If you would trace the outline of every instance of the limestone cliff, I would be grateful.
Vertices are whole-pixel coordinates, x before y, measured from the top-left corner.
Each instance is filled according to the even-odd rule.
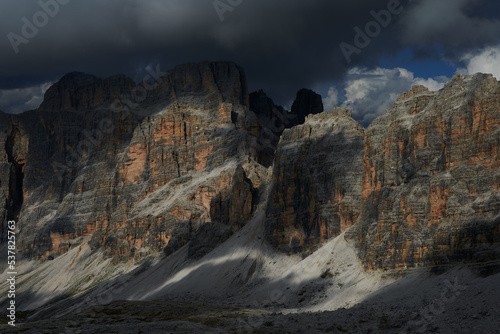
[[[268,237],[272,244],[285,251],[294,253],[312,250],[318,245],[341,233],[353,225],[358,217],[361,201],[363,166],[363,128],[352,118],[349,110],[337,109],[331,112],[308,116],[304,124],[285,130],[279,142],[273,168],[272,189],[266,212]]]
[[[307,117],[305,124],[284,131],[277,148],[273,167],[272,190],[267,208],[267,229],[269,241],[276,247],[290,253],[309,253],[318,245],[354,225],[346,235],[358,246],[359,256],[369,269],[400,269],[423,265],[438,265],[461,260],[484,261],[499,258],[500,236],[500,83],[490,75],[478,75],[465,77],[457,76],[440,91],[432,93],[420,85],[398,97],[393,108],[373,122],[365,131],[342,110]]]
[[[268,243],[287,253],[310,253],[319,245],[347,230],[347,238],[355,243],[366,268],[399,269],[421,265],[441,264],[458,260],[486,261],[499,258],[500,230],[500,83],[489,75],[457,76],[437,93],[418,86],[399,97],[391,110],[364,130],[344,108],[324,113],[320,96],[309,90],[300,90],[290,113],[277,105],[261,91],[249,96],[244,71],[232,62],[205,63],[180,65],[150,82],[136,83],[124,76],[101,79],[81,73],[69,73],[49,89],[39,109],[19,115],[0,114],[0,195],[1,243],[5,246],[6,222],[10,219],[18,220],[18,250],[25,258],[47,260],[52,259],[82,244],[88,244],[93,252],[102,251],[116,262],[142,259],[152,254],[170,255],[187,244],[189,257],[198,258],[210,251],[253,218],[259,206],[265,208],[265,230]]]
[[[18,218],[21,237],[18,242],[21,253],[28,258],[52,258],[84,242],[89,242],[93,250],[103,249],[116,261],[138,259],[161,250],[190,225],[193,235],[202,224],[222,223],[235,230],[244,225],[255,209],[261,184],[267,177],[267,170],[253,160],[256,138],[248,130],[257,121],[248,108],[248,96],[244,72],[234,64],[221,62],[180,65],[160,78],[147,91],[147,99],[129,100],[140,87],[124,76],[102,79],[79,73],[68,74],[47,91],[44,101],[38,110],[15,116],[1,115],[4,128],[1,145],[4,152],[0,164],[0,195],[6,204],[2,211],[3,230],[7,219]]]
[[[323,112],[324,109],[321,96],[310,90],[306,89],[302,89],[297,92],[295,100],[290,111],[285,110],[282,106],[276,105],[272,99],[268,97],[263,90],[251,93],[249,97],[250,108],[256,115],[259,122],[257,132],[257,141],[259,145],[257,151],[256,160],[260,163],[266,166],[270,166],[273,162],[279,139],[284,130],[304,123],[306,116]]]
[[[426,264],[441,264],[459,260],[486,260],[498,258],[500,254],[496,249],[500,241],[500,83],[490,75],[477,75],[465,77],[457,75],[439,92],[431,92],[423,87],[415,87],[398,98],[392,109],[372,123],[365,133],[363,189],[363,200],[360,220],[354,238],[360,247],[360,256],[369,268],[403,268]]]

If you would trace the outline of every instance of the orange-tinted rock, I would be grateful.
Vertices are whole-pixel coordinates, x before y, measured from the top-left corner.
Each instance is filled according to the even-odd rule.
[[[2,148],[8,147],[4,157],[0,154],[0,194],[5,199],[16,196],[12,203],[19,206],[20,247],[25,257],[36,258],[58,255],[69,250],[76,239],[89,236],[91,249],[102,249],[116,261],[136,260],[161,250],[188,225],[193,235],[205,223],[222,223],[235,230],[243,226],[252,214],[256,204],[259,184],[254,187],[241,166],[244,162],[255,183],[267,177],[256,162],[249,164],[249,156],[256,154],[245,144],[256,139],[245,128],[249,114],[246,81],[243,71],[236,64],[219,62],[181,65],[166,74],[148,94],[147,100],[136,102],[136,107],[117,110],[115,101],[131,95],[137,87],[131,80],[121,76],[103,80],[79,73],[69,74],[49,89],[39,110],[15,116],[1,115],[9,126],[6,137],[0,137]],[[220,198],[225,204],[216,217],[212,217],[214,198]],[[22,177],[10,176],[10,168],[17,165]],[[3,212],[10,215],[17,212],[13,206],[7,206]],[[9,190],[9,179],[15,187]],[[2,229],[7,225],[4,218]]]
[[[7,219],[18,219],[18,247],[23,256],[31,258],[56,257],[82,242],[88,242],[92,251],[103,251],[115,261],[136,261],[163,250],[167,256],[188,243],[188,255],[196,259],[210,251],[251,219],[259,203],[270,190],[266,211],[267,238],[276,247],[286,252],[310,252],[322,243],[347,230],[367,268],[397,269],[425,264],[437,264],[458,260],[488,260],[500,257],[491,249],[499,244],[500,228],[500,84],[490,76],[456,77],[438,93],[417,86],[401,96],[390,111],[364,131],[344,108],[307,117],[305,123],[284,131],[278,144],[284,121],[295,114],[281,114],[281,124],[266,123],[264,115],[274,117],[277,107],[259,92],[252,102],[256,112],[250,110],[244,72],[236,64],[219,62],[182,65],[167,73],[157,85],[147,91],[147,98],[132,105],[121,105],[137,86],[131,80],[121,76],[103,80],[80,74],[67,75],[49,90],[40,109],[19,115],[0,114],[0,170],[1,232],[5,242]],[[320,101],[316,95],[306,91],[296,104],[296,115],[319,111]]]
[[[401,96],[387,114],[374,121],[366,131],[364,161],[363,202],[360,221],[354,233],[349,233],[360,244],[360,255],[369,268],[403,268],[426,264],[436,264],[466,258],[472,258],[478,249],[498,245],[500,238],[498,231],[500,207],[500,194],[494,182],[500,177],[500,84],[492,76],[479,74],[471,77],[457,76],[439,92],[430,92],[424,88],[417,87]]]

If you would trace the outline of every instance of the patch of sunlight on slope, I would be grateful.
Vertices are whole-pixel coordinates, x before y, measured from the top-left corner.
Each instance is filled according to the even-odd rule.
[[[129,265],[122,265],[116,266],[111,264],[111,259],[103,257],[100,252],[92,254],[88,242],[90,237],[85,238],[80,246],[72,248],[66,253],[58,257],[51,261],[47,261],[43,263],[39,261],[32,261],[20,262],[16,269],[18,273],[16,284],[16,290],[19,297],[20,310],[36,309],[52,300],[62,296],[63,295],[72,296],[84,291],[102,281],[107,280],[120,274],[125,271],[131,270]],[[7,271],[0,275],[1,282],[0,289],[5,289]],[[23,302],[23,293],[29,295],[28,302]]]
[[[305,259],[297,256],[290,256],[274,251],[264,238],[265,232],[264,226],[265,218],[263,210],[259,210],[249,223],[224,243],[200,260],[187,260],[187,245],[136,278],[127,289],[130,292],[122,297],[129,300],[153,300],[185,295],[218,298],[225,302],[259,305],[273,299],[274,294],[288,311],[306,310],[311,311],[328,310],[352,306],[364,300],[374,292],[393,281],[381,279],[382,273],[366,272],[356,255],[355,249],[345,241],[344,234],[331,240]],[[314,293],[319,285],[327,286],[320,297]],[[301,295],[309,295],[313,296],[304,303],[300,304]],[[325,280],[324,273],[330,273],[334,276]]]
[[[200,186],[207,183],[212,179],[216,180],[220,178],[221,173],[225,171],[234,170],[237,166],[237,161],[234,159],[230,159],[225,164],[210,171],[203,170],[201,171],[194,171],[189,174],[189,181],[175,186],[172,185],[180,180],[177,178],[159,188],[152,193],[147,195],[144,199],[135,206],[130,216],[132,220],[150,215],[155,217],[159,217],[165,213],[166,208],[170,208],[176,202],[184,200],[190,194]]]

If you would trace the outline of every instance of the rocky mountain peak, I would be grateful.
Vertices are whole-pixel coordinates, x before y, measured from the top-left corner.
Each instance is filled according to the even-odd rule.
[[[163,75],[134,112],[144,109],[151,114],[146,117],[105,109],[111,99],[139,86],[123,75],[104,79],[81,73],[69,73],[48,91],[44,107],[58,112],[32,112],[21,115],[0,115],[0,203],[0,248],[7,248],[8,220],[15,219],[19,268],[24,277],[15,288],[25,330],[40,318],[32,332],[71,319],[85,319],[84,325],[96,323],[94,314],[101,314],[109,330],[106,319],[126,309],[122,300],[129,300],[134,320],[138,304],[166,310],[165,300],[178,298],[183,308],[190,301],[210,300],[234,306],[245,302],[259,310],[270,307],[304,310],[341,307],[362,301],[359,325],[369,319],[383,296],[393,310],[394,297],[411,288],[405,295],[420,295],[422,285],[430,291],[415,309],[443,293],[444,278],[461,280],[453,286],[464,286],[462,301],[480,291],[493,291],[491,282],[498,281],[500,250],[500,83],[489,75],[459,76],[436,93],[418,85],[401,95],[392,109],[365,129],[354,120],[350,110],[343,108],[321,113],[321,101],[313,91],[300,90],[291,113],[276,105],[262,90],[247,96],[243,72],[232,63],[184,64]],[[371,328],[405,329],[402,321],[386,323],[386,312],[369,324]],[[416,271],[414,278],[429,277],[427,282],[416,284],[410,269],[423,266],[440,276]],[[279,292],[279,300],[269,301],[269,292]],[[331,314],[327,314],[321,329],[331,325]],[[305,117],[302,124],[292,126],[300,114]],[[486,307],[491,310],[498,299],[496,295]],[[155,321],[146,310],[144,316],[148,323]],[[0,307],[7,307],[8,299],[0,299]],[[392,280],[404,275],[403,285]],[[465,282],[483,282],[474,288]],[[274,317],[268,322],[280,330]],[[143,332],[156,332],[141,324]],[[199,307],[188,305],[189,309],[199,313]],[[413,310],[401,315],[409,320]],[[7,261],[0,265],[6,275]],[[373,307],[363,303],[374,299]]]
[[[472,76],[457,75],[438,92],[430,92],[423,88],[415,87],[401,96],[390,111],[373,122],[365,132],[363,195],[363,203],[361,211],[361,247],[364,260],[369,268],[402,268],[424,263],[429,264],[439,264],[479,256],[475,253],[480,244],[493,259],[497,256],[489,247],[499,240],[499,222],[497,216],[500,209],[499,193],[500,187],[500,140],[498,134],[500,122],[500,83],[490,75],[477,74]]]
[[[352,110],[347,108],[340,107],[336,107],[338,108],[335,108],[331,111],[330,112],[335,116],[343,118],[343,117],[352,118]]]
[[[104,79],[100,79],[92,75],[79,72],[73,72],[64,76],[57,82],[49,88],[45,94],[44,99],[39,109],[41,110],[62,111],[81,111],[90,110],[106,104],[111,104],[115,99],[119,99],[122,94],[129,92],[136,86],[133,80],[123,75],[118,75]]]
[[[396,103],[404,102],[405,101],[412,98],[417,97],[415,96],[429,95],[432,93],[427,87],[420,85],[415,85],[417,86],[413,86],[410,90],[404,92],[396,99]]]
[[[456,74],[449,82],[445,84],[442,90],[447,90],[456,94],[460,94],[461,92],[468,91],[472,93],[478,92],[487,91],[494,87],[498,85],[499,82],[497,80],[492,74],[477,73],[472,75],[468,75]]]
[[[275,104],[273,100],[269,96],[268,98],[267,94],[261,89],[257,91],[250,94],[250,108],[255,114],[261,118],[264,118],[270,120],[276,117],[277,113],[280,114],[289,113],[283,107]]]
[[[179,65],[158,80],[158,88],[154,90],[148,98],[148,100],[155,100],[170,103],[174,102],[191,105],[196,103],[204,107],[209,107],[222,102],[238,105],[249,106],[249,100],[246,76],[243,69],[234,63],[230,62],[219,61],[217,62],[212,62],[190,63]],[[199,101],[193,101],[192,97],[197,97]]]
[[[457,108],[461,108],[466,105],[470,101],[479,98],[483,98],[485,94],[491,94],[497,89],[499,82],[490,74],[477,73],[477,74],[466,76],[459,74],[455,75],[443,88],[438,91],[431,91],[427,88],[423,86],[415,86],[411,89],[401,94],[396,100],[393,107],[389,112],[394,117],[400,117],[397,115],[414,115],[419,113],[428,108],[436,108],[437,103],[442,109]],[[379,123],[380,119],[376,119],[371,125],[375,125]]]
[[[98,78],[92,75],[81,72],[74,71],[64,75],[58,82],[58,84],[69,86],[79,87],[80,88],[88,85],[93,84],[98,80],[100,80]]]
[[[174,103],[194,106],[194,104],[207,107],[214,106],[219,103],[224,102],[245,106],[249,105],[248,90],[244,70],[232,62],[215,62],[190,63],[177,66],[172,70],[165,73],[161,72],[158,68],[142,82],[136,83],[126,75],[118,75],[103,79],[87,74],[79,72],[73,72],[64,76],[47,91],[39,109],[57,111],[63,110],[70,111],[83,111],[98,108],[108,108],[118,101],[127,105],[127,110],[143,113],[150,113],[142,109],[156,105],[164,106]]]
[[[323,295],[322,285],[340,277],[357,275],[337,275],[334,263],[366,269],[404,269],[426,265],[439,266],[461,261],[489,265],[500,258],[500,83],[490,75],[458,76],[436,93],[418,85],[399,97],[391,110],[364,129],[352,117],[351,111],[342,107],[323,113],[320,96],[309,90],[299,91],[291,113],[276,105],[262,90],[248,95],[243,71],[236,64],[224,62],[181,65],[159,76],[144,101],[137,101],[137,111],[146,110],[147,118],[106,109],[111,101],[141,86],[123,75],[104,79],[77,72],[66,75],[48,91],[41,109],[61,112],[32,112],[19,115],[0,115],[0,202],[5,203],[0,209],[0,246],[4,247],[9,218],[19,221],[17,252],[24,258],[26,279],[18,288],[26,310],[48,306],[47,291],[66,310],[71,293],[95,293],[87,287],[116,277],[117,268],[140,268],[153,284],[165,285],[165,280],[176,280],[168,289],[178,290],[178,274],[187,268],[194,270],[182,279],[192,280],[187,289],[197,286],[200,277],[214,276],[222,291],[259,285],[265,268],[287,274],[284,282],[291,283],[289,272],[304,272],[305,263],[325,264],[306,284]],[[141,283],[140,299],[154,289],[130,272],[132,280]],[[305,255],[320,250],[304,262],[275,251]],[[293,259],[301,266],[289,271],[286,263]],[[348,261],[336,246],[349,251]],[[54,279],[64,280],[54,292]],[[227,255],[227,261],[220,261],[222,248]],[[206,256],[199,267],[192,262]],[[265,259],[273,253],[277,262]],[[487,270],[499,272],[496,264]],[[338,296],[337,284],[330,289]],[[199,288],[208,291],[211,284]]]
[[[280,128],[279,134],[286,128],[290,128],[304,123],[307,116],[323,112],[322,96],[309,89],[302,89],[297,92],[295,100],[290,111],[285,110],[282,106],[276,105],[272,99],[268,97],[264,91],[262,90],[250,94],[250,109],[256,113],[261,118],[269,121],[273,120],[275,128]]]
[[[321,94],[320,95],[309,89],[302,89],[297,92],[296,98],[293,104],[291,109],[291,113],[297,116],[294,122],[296,126],[303,123],[307,115],[320,113],[324,111]]]

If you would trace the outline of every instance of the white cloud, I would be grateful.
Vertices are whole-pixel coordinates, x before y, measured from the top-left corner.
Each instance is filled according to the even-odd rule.
[[[500,45],[494,47],[490,47],[483,49],[479,52],[474,54],[470,53],[465,55],[462,59],[466,63],[466,68],[459,69],[457,72],[464,74],[474,74],[479,72],[484,73],[490,73],[494,75],[500,81]]]
[[[432,78],[415,78],[414,73],[403,68],[396,68],[390,69],[382,68],[378,68],[370,70],[356,67],[349,70],[347,76],[344,87],[345,93],[345,99],[341,106],[353,109],[353,117],[365,125],[370,123],[377,117],[385,113],[386,110],[391,108],[394,102],[399,95],[413,86],[418,85],[422,85],[434,91],[442,88],[449,78],[443,76]],[[328,97],[324,98],[325,107],[329,107],[329,103],[339,96],[334,94],[338,91],[333,87],[328,91]]]
[[[52,82],[47,82],[40,85],[18,89],[4,90],[0,90],[0,109],[4,112],[13,114],[17,114],[30,110],[37,109],[43,100],[43,97],[46,91],[52,84]]]
[[[415,78],[412,85],[421,85],[426,87],[430,90],[432,91],[436,91],[442,88],[443,88],[444,84],[448,82],[451,79],[445,76],[437,76],[439,77],[423,79],[425,78]]]
[[[323,99],[324,111],[329,111],[333,109],[338,106],[339,101],[337,88],[333,87],[330,87],[328,91],[327,95],[328,96]]]

